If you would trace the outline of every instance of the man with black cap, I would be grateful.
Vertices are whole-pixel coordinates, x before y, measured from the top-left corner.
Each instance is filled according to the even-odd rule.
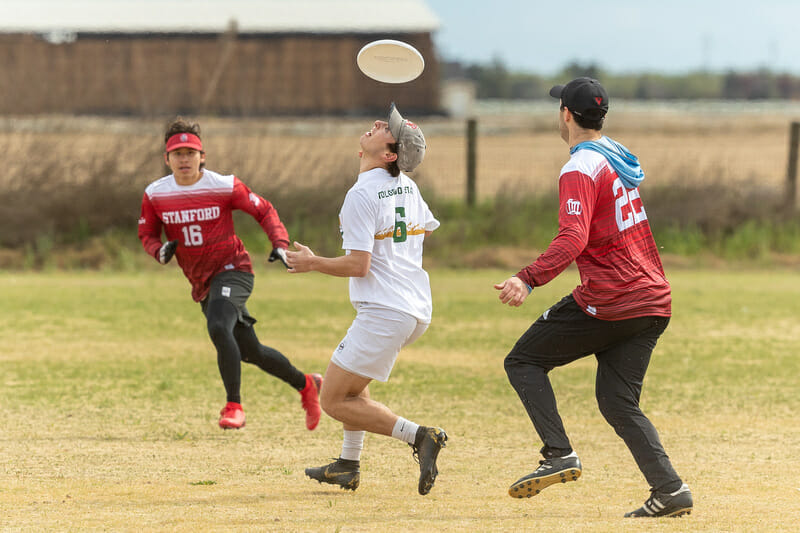
[[[331,258],[317,256],[307,247],[295,241],[296,252],[286,252],[291,273],[315,271],[335,276],[349,277],[350,300],[358,313],[345,336],[333,353],[325,375],[320,401],[324,412],[344,425],[342,453],[332,464],[305,469],[307,477],[354,491],[360,484],[360,457],[366,431],[396,438],[410,445],[419,463],[418,493],[428,495],[438,474],[436,459],[448,437],[441,428],[421,426],[395,414],[384,405],[369,398],[369,385],[372,380],[387,381],[400,350],[420,337],[431,322],[432,304],[429,278],[422,266],[423,241],[440,225],[424,201],[416,184],[404,173],[414,170],[423,160],[426,148],[425,139],[419,126],[403,118],[392,103],[387,121],[375,121],[372,128],[360,137],[360,171],[356,182],[346,195],[339,217],[345,255]]]
[[[559,180],[559,232],[548,247],[533,263],[496,286],[502,303],[520,307],[533,289],[550,281],[575,260],[582,284],[541,315],[519,339],[505,359],[505,369],[543,443],[539,468],[510,485],[509,495],[517,498],[532,497],[551,484],[576,480],[581,474],[581,463],[568,438],[558,411],[548,374],[553,369],[592,354],[597,358],[596,397],[601,413],[626,444],[651,488],[651,495],[640,509],[627,513],[626,517],[680,516],[691,512],[693,504],[690,490],[674,470],[651,421],[640,411],[639,402],[644,377],[656,342],[669,323],[671,312],[671,293],[637,187],[645,177],[637,159],[625,147],[600,133],[610,103],[607,93],[597,80],[582,77],[552,88],[549,95],[560,99],[559,130],[570,149],[571,158],[562,169]]]

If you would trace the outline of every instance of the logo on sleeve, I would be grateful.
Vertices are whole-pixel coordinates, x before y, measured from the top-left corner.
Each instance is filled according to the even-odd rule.
[[[254,206],[258,207],[260,204],[260,200],[258,196],[251,192],[249,196],[249,199]]]
[[[581,204],[579,200],[575,200],[570,198],[566,202],[566,211],[568,215],[581,215],[582,211]]]

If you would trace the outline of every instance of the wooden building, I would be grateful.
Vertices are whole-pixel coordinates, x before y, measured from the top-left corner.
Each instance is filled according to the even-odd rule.
[[[241,116],[285,115],[290,116],[323,115],[344,116],[368,114],[385,109],[389,101],[395,101],[407,113],[439,113],[439,68],[431,35],[440,23],[423,0],[3,0],[0,4],[0,115],[55,113],[152,116],[178,112]],[[373,81],[361,73],[356,66],[356,53],[369,41],[388,38],[399,39],[414,45],[424,56],[427,68],[419,78],[407,84],[393,85]]]

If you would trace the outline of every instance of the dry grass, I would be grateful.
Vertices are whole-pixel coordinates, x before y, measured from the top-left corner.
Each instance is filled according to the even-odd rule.
[[[639,156],[652,183],[694,183],[720,178],[731,183],[755,179],[769,187],[782,187],[785,179],[790,118],[783,116],[699,116],[624,112],[610,117],[604,132],[616,138]],[[235,174],[257,187],[316,187],[331,182],[350,184],[357,170],[358,136],[370,126],[369,119],[302,119],[248,120],[201,117],[210,168]],[[48,117],[0,121],[0,142],[5,154],[5,170],[1,183],[6,187],[24,182],[29,176],[40,174],[42,165],[57,161],[63,168],[49,177],[61,183],[90,178],[98,160],[117,159],[118,172],[144,185],[161,175],[165,169],[160,158],[163,125],[155,120]],[[558,136],[554,114],[523,116],[489,116],[480,118],[478,148],[478,192],[481,197],[493,196],[500,190],[523,188],[524,192],[554,189],[560,167],[568,158],[567,148]],[[463,122],[433,117],[417,119],[426,130],[429,154],[414,176],[428,188],[443,196],[463,196],[466,173],[464,127]]]
[[[108,248],[108,231],[128,233],[139,212],[141,194],[147,184],[168,172],[162,161],[162,122],[142,119],[55,116],[0,120],[0,144],[4,149],[4,172],[0,179],[0,200],[6,208],[0,214],[0,247],[15,250],[0,254],[0,266],[39,268],[61,262],[81,266],[104,266],[118,260],[96,255],[96,249]],[[670,191],[670,198],[649,203],[648,212],[661,228],[692,224],[716,239],[750,220],[772,220],[784,189],[788,118],[767,115],[699,116],[623,112],[610,118],[606,130],[638,154],[648,175],[644,195]],[[201,116],[209,168],[239,176],[252,188],[274,202],[293,236],[319,235],[329,226],[334,240],[337,211],[358,170],[358,138],[371,124],[365,119],[238,120]],[[479,199],[529,198],[555,191],[559,170],[568,157],[566,146],[557,136],[553,113],[480,117],[477,186]],[[464,123],[437,117],[422,117],[429,146],[427,159],[414,175],[430,202],[466,197],[466,175]],[[52,252],[66,248],[77,258],[55,258]],[[326,252],[338,250],[338,243],[325,242]],[[99,246],[90,240],[104,238]],[[775,251],[788,252],[785,245]]]
[[[649,187],[661,184],[679,185],[720,181],[734,187],[741,181],[754,180],[768,188],[780,188],[784,186],[788,153],[788,135],[790,119],[786,117],[729,117],[655,116],[630,114],[610,116],[604,132],[624,144],[639,157],[648,178]],[[558,136],[554,115],[549,120],[541,117],[523,118],[489,118],[479,123],[477,182],[479,197],[492,197],[499,190],[509,189],[526,193],[555,190],[560,167],[568,160],[567,147]],[[429,186],[447,195],[463,195],[465,147],[463,135],[433,136],[429,141],[430,153],[421,169]]]
[[[553,487],[529,501],[507,497],[507,485],[536,466],[539,443],[502,369],[502,358],[513,341],[539,312],[574,285],[574,271],[539,289],[521,310],[501,307],[489,285],[508,273],[500,271],[432,271],[436,314],[430,332],[402,354],[390,383],[374,385],[372,395],[413,420],[445,426],[452,438],[440,458],[440,476],[429,497],[416,494],[416,467],[406,446],[386,437],[368,436],[363,457],[362,486],[351,494],[306,480],[302,470],[339,454],[341,427],[326,417],[313,434],[304,429],[297,394],[249,366],[243,372],[243,394],[249,425],[240,432],[221,432],[215,424],[223,393],[198,307],[188,301],[188,287],[175,268],[130,274],[1,274],[6,300],[0,319],[1,402],[6,421],[0,437],[0,531],[431,531],[642,531],[794,531],[800,515],[798,400],[796,393],[798,332],[792,309],[799,296],[794,272],[672,272],[676,314],[654,357],[644,392],[644,408],[657,425],[667,451],[695,494],[696,506],[692,516],[642,523],[620,518],[646,497],[646,486],[625,447],[597,412],[593,396],[594,361],[588,359],[552,373],[564,421],[586,468],[578,483]],[[346,281],[314,275],[290,277],[271,268],[259,272],[251,305],[262,340],[287,352],[303,369],[322,370],[353,315],[346,298]]]

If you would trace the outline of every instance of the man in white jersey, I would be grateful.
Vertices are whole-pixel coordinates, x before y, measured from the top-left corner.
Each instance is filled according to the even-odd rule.
[[[307,247],[295,241],[296,252],[286,252],[291,273],[315,271],[335,276],[349,277],[350,298],[358,314],[344,338],[334,352],[326,372],[320,398],[322,408],[331,417],[343,423],[344,432],[341,456],[331,464],[304,470],[310,478],[354,491],[360,484],[360,456],[366,431],[393,437],[408,443],[419,462],[420,472],[418,490],[421,495],[429,494],[438,473],[436,460],[448,437],[441,428],[422,426],[396,415],[386,406],[370,398],[368,386],[372,380],[387,381],[400,349],[418,339],[426,330],[431,320],[432,304],[429,278],[422,266],[423,240],[440,225],[421,196],[416,184],[403,172],[410,172],[422,162],[426,147],[423,133],[417,125],[403,118],[392,103],[387,121],[376,121],[372,129],[360,137],[360,170],[356,184],[348,191],[340,213],[340,226],[346,255],[333,258],[317,256]]]

